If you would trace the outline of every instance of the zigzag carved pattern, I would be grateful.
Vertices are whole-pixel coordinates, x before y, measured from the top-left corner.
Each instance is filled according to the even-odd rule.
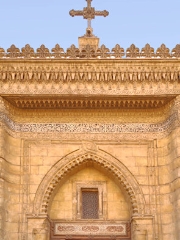
[[[58,171],[58,172],[49,185],[47,189],[42,202],[41,211],[43,213],[47,213],[48,209],[49,202],[51,198],[51,195],[58,184],[62,179],[64,179],[67,174],[81,164],[88,162],[94,162],[102,167],[115,176],[124,188],[129,196],[132,206],[132,210],[133,214],[138,214],[139,212],[136,196],[132,188],[129,183],[118,169],[117,167],[113,165],[109,162],[102,159],[98,156],[96,156],[89,154],[85,154],[79,157],[78,157],[71,162],[66,165]]]

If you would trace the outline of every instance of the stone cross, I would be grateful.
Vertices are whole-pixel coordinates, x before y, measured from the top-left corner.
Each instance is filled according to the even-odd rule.
[[[96,11],[94,7],[91,6],[91,1],[93,0],[86,0],[87,2],[87,7],[83,8],[83,10],[77,10],[77,11],[73,9],[69,13],[72,17],[77,16],[83,16],[83,18],[88,20],[88,24],[86,32],[86,36],[91,37],[89,36],[93,36],[92,31],[93,33],[93,30],[91,26],[91,22],[95,17],[96,16],[103,16],[105,17],[109,15],[109,12],[105,10],[103,11]]]

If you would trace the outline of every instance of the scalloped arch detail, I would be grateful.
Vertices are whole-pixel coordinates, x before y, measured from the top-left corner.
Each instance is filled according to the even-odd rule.
[[[54,191],[57,186],[65,177],[69,173],[74,169],[82,164],[90,162],[96,163],[98,165],[102,168],[108,171],[111,175],[111,176],[115,177],[128,194],[131,203],[132,209],[132,214],[134,215],[145,214],[145,202],[143,194],[137,182],[134,177],[130,172],[119,160],[108,154],[102,151],[95,152],[78,151],[64,157],[54,166],[51,169],[44,178],[40,184],[35,197],[34,206],[34,214],[38,215],[41,214],[47,214],[50,201],[52,195]]]

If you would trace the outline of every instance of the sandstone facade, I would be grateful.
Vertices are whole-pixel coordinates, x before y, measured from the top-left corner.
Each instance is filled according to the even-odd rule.
[[[50,58],[47,50],[38,52],[36,57],[21,54],[19,50],[12,49],[7,54],[1,51],[0,70],[0,160],[1,167],[0,178],[0,239],[10,240],[89,239],[100,239],[165,240],[178,240],[180,236],[180,114],[179,110],[180,102],[180,60],[165,51],[161,58],[157,57],[140,57],[134,56],[124,59],[120,54],[112,58],[108,55],[92,57],[94,50],[86,49],[90,55],[82,55],[71,57],[58,55]],[[99,219],[81,219],[81,189],[97,189],[99,196]],[[70,233],[61,236],[53,232],[63,230],[54,224],[61,224],[70,230],[74,225],[78,234]],[[106,226],[110,233],[100,237],[92,231],[100,226]],[[85,229],[92,229],[82,236],[79,229],[82,224],[87,225]],[[28,54],[36,54],[31,49]],[[120,229],[118,234],[113,229]],[[117,47],[119,52],[122,53],[122,49]],[[14,51],[15,55],[8,55]],[[123,236],[122,231],[127,231]]]

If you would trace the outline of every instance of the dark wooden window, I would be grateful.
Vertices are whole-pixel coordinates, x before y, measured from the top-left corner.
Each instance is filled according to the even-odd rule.
[[[98,219],[99,217],[99,213],[98,215],[99,209],[99,202],[98,189],[82,189],[82,219]]]

